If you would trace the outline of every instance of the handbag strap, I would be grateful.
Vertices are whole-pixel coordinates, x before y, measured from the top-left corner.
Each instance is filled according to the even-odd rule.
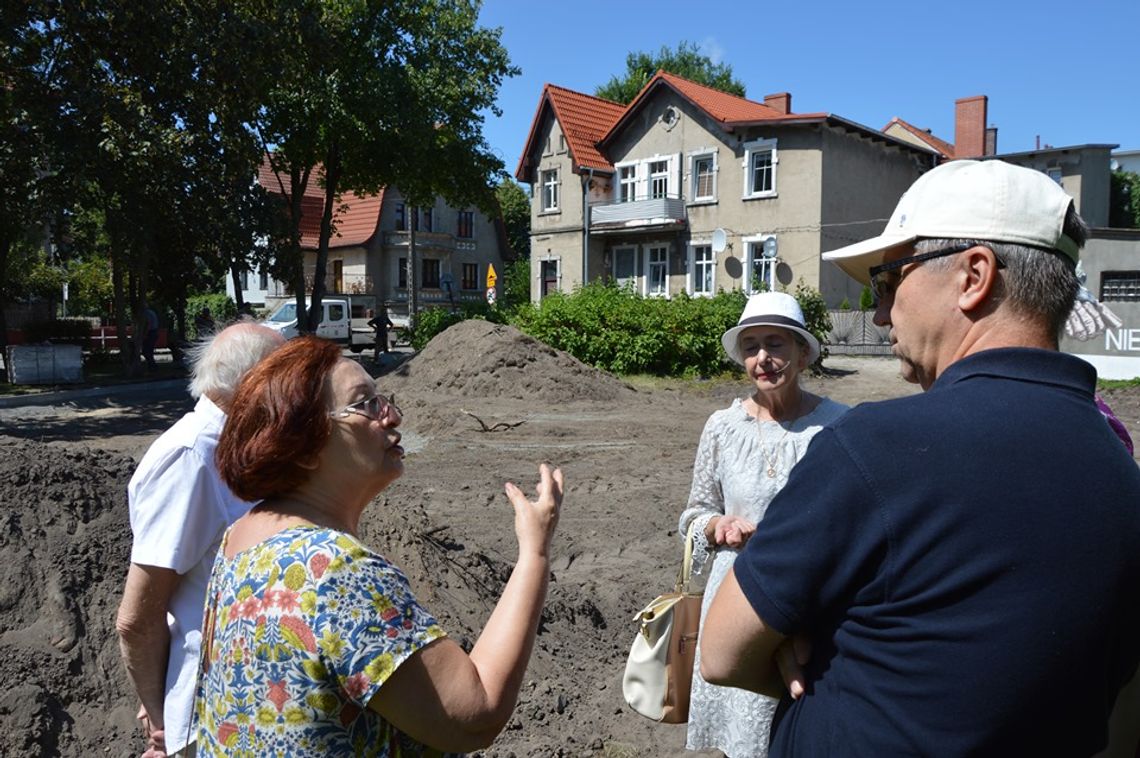
[[[698,519],[694,519],[689,526],[684,544],[684,553],[675,588],[677,592],[682,593],[689,594],[689,585],[691,580],[694,536]]]

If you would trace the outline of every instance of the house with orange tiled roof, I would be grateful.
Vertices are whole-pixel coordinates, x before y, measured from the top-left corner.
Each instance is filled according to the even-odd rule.
[[[878,234],[902,192],[940,158],[938,151],[825,112],[795,113],[788,92],[765,96],[762,102],[731,95],[659,70],[627,106],[547,83],[542,91],[515,176],[532,187],[532,299],[536,301],[553,291],[570,291],[584,281],[613,280],[647,296],[710,295],[721,289],[790,288],[799,280],[820,289],[829,303],[858,299],[859,288],[834,267],[821,265],[820,253]]]
[[[334,233],[330,240],[325,282],[327,294],[371,295],[377,303],[389,302],[390,314],[399,324],[407,317],[409,297],[407,267],[413,227],[415,231],[418,297],[421,307],[446,306],[483,299],[488,265],[502,272],[506,241],[501,221],[488,216],[475,207],[452,207],[438,197],[431,206],[411,207],[396,187],[385,187],[376,195],[362,196],[352,192],[343,192],[334,216]],[[307,291],[312,289],[324,196],[316,171],[304,191],[300,229]],[[244,273],[241,283],[246,302],[269,309],[293,297],[292,283],[274,280],[266,272],[255,270]],[[288,195],[288,176],[278,177],[265,160],[259,168],[257,180],[268,191],[281,196]],[[226,284],[232,296],[234,286],[232,280]]]

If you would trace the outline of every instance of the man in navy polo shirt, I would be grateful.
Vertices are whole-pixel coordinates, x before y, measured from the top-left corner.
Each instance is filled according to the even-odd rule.
[[[1068,196],[1044,174],[996,161],[954,161],[926,173],[904,195],[881,236],[824,255],[877,292],[876,323],[888,327],[904,378],[923,386],[924,394],[860,406],[817,436],[722,585],[701,631],[702,674],[708,681],[784,696],[772,733],[771,755],[1092,755],[1107,744],[1107,722],[1119,689],[1135,674],[1140,656],[1140,471],[1094,405],[1095,372],[1088,363],[1058,352],[1058,336],[1076,294],[1075,264],[1088,232]]]

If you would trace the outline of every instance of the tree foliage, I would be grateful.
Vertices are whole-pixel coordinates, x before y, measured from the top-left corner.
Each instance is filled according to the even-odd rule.
[[[334,213],[345,191],[370,192],[396,184],[413,203],[427,205],[435,196],[493,211],[492,188],[503,168],[481,135],[484,114],[499,112],[494,104],[502,79],[515,73],[500,42],[500,31],[477,26],[478,3],[467,0],[195,0],[182,3],[30,0],[0,5],[0,212],[0,293],[7,302],[14,292],[4,275],[29,261],[11,261],[12,250],[24,257],[37,247],[18,244],[31,238],[50,254],[44,265],[65,278],[82,269],[88,275],[103,261],[109,271],[116,323],[123,328],[144,299],[173,314],[184,335],[186,302],[195,293],[214,288],[226,272],[242,272],[281,253],[274,272],[296,283],[302,270],[297,235],[299,211],[279,229],[280,209],[252,179],[263,156],[270,152],[293,211],[311,181],[325,193],[314,298],[319,301]],[[277,240],[275,247],[256,245],[261,239]],[[18,284],[29,295],[26,275]]]
[[[484,112],[499,113],[495,101],[502,80],[517,73],[500,42],[500,30],[477,26],[478,4],[462,0],[282,0],[269,4],[268,28],[272,29],[263,75],[264,103],[254,123],[290,210],[290,235],[277,254],[291,260],[299,314],[305,312],[298,244],[302,194],[312,180],[323,192],[323,207],[308,321],[309,330],[316,329],[335,212],[343,192],[374,193],[384,186],[397,186],[411,206],[429,205],[437,195],[456,205],[474,204],[493,214],[491,187],[503,168],[481,133]]]
[[[509,247],[511,260],[530,259],[530,233],[531,211],[530,201],[525,190],[512,179],[505,178],[496,186],[495,193],[501,213]]]
[[[1109,226],[1119,228],[1140,228],[1140,174],[1133,172],[1119,170],[1112,172],[1111,176],[1109,222]]]
[[[623,104],[630,103],[659,69],[733,95],[745,96],[745,85],[733,76],[731,66],[725,63],[716,63],[707,55],[703,54],[696,43],[681,41],[675,50],[663,45],[657,53],[641,52],[630,52],[626,58],[626,73],[614,77],[596,89],[595,94],[599,97]]]

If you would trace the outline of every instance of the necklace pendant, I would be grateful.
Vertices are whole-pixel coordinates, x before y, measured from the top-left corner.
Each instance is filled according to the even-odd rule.
[[[766,473],[769,478],[774,478],[776,474],[776,473],[775,469],[771,466],[769,466]]]

